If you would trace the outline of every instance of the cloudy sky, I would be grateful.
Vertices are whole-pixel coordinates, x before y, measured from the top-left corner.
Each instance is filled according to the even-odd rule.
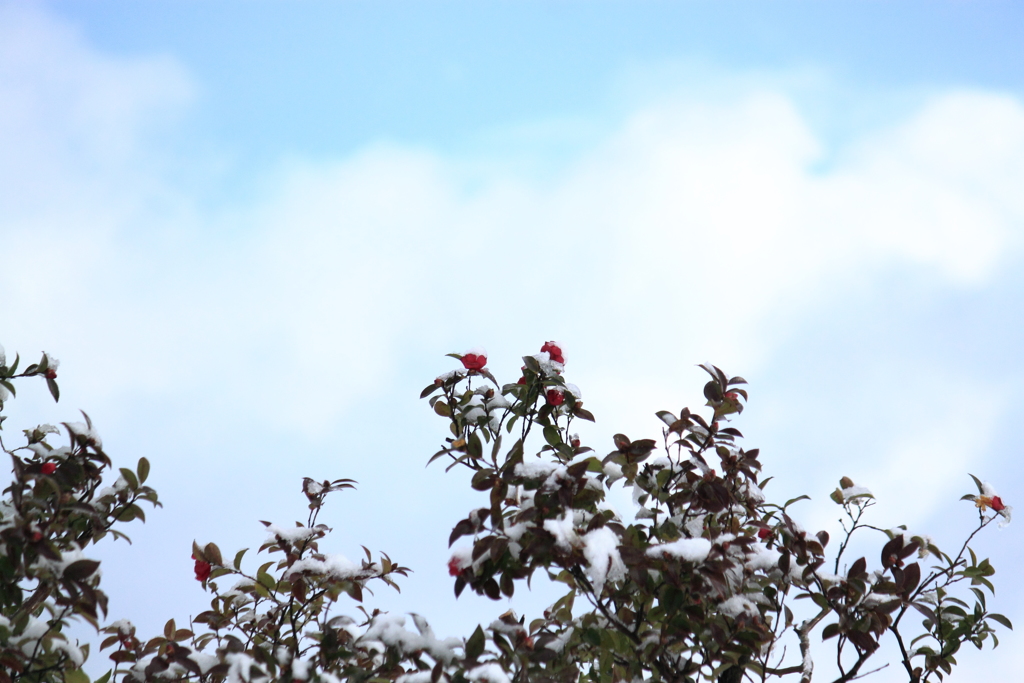
[[[750,379],[752,400],[738,424],[775,479],[768,493],[814,496],[800,511],[806,526],[833,528],[837,512],[826,496],[843,474],[872,489],[880,499],[873,522],[886,528],[904,522],[950,549],[977,517],[958,496],[973,491],[968,471],[993,482],[1011,505],[1022,491],[1024,222],[1024,7],[1008,2],[807,3],[697,2],[97,2],[0,3],[0,344],[29,358],[46,349],[61,360],[62,401],[55,407],[42,386],[26,387],[7,408],[14,429],[90,413],[118,465],[149,457],[164,506],[122,543],[101,551],[113,618],[130,617],[144,633],[201,611],[206,601],[191,575],[190,542],[215,540],[225,551],[262,542],[260,518],[286,524],[305,515],[300,478],[355,477],[361,487],[330,502],[323,519],[335,528],[330,550],[358,557],[362,543],[414,568],[400,599],[380,593],[377,605],[425,614],[443,634],[462,635],[508,608],[464,595],[454,602],[446,568],[448,531],[478,501],[461,474],[423,467],[446,433],[417,392],[455,362],[442,354],[485,345],[494,371],[506,380],[548,338],[565,344],[568,374],[599,421],[582,436],[600,452],[611,449],[610,434],[658,435],[654,411],[699,403],[702,361]],[[984,534],[975,547],[997,567],[997,609],[1024,623],[1019,524]],[[965,653],[956,682],[1008,675],[1024,666],[1022,638],[1008,633],[996,653]],[[515,602],[520,611],[538,610],[554,595],[539,585],[538,595]]]

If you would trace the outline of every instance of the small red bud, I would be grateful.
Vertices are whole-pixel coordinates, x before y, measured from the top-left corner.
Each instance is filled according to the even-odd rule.
[[[48,368],[45,374],[46,378],[51,380],[56,379],[57,375],[56,370],[52,368]]]
[[[449,560],[448,567],[450,576],[459,576],[462,572],[464,568],[461,565],[461,561],[459,557],[454,556]]]
[[[50,475],[54,473],[57,468],[56,464],[52,462],[43,463],[40,470],[43,475]]]
[[[773,534],[772,530],[768,528],[758,528],[757,535],[759,539],[763,540],[767,538]]]
[[[564,403],[564,393],[559,389],[553,388],[546,391],[546,399],[549,404],[553,406],[558,406]]]

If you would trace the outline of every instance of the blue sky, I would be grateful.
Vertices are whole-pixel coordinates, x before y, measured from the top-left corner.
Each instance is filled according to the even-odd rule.
[[[484,344],[496,372],[507,377],[548,338],[566,343],[569,375],[600,420],[585,436],[600,453],[615,432],[656,435],[655,411],[699,403],[700,362],[711,361],[752,380],[752,402],[739,425],[777,478],[776,495],[811,492],[805,526],[829,526],[836,515],[826,495],[844,473],[876,491],[878,525],[906,524],[952,542],[971,522],[968,471],[995,482],[1011,505],[1021,487],[1021,312],[1024,216],[1024,9],[1014,3],[476,3],[58,2],[0,4],[0,341],[10,354],[49,351],[61,359],[62,402],[53,408],[41,386],[8,405],[12,423],[71,420],[77,407],[90,411],[116,461],[148,456],[166,507],[133,533],[135,544],[103,550],[113,618],[128,617],[149,632],[204,608],[187,560],[193,537],[228,549],[262,542],[258,518],[284,523],[302,516],[301,477],[354,477],[361,485],[329,506],[338,551],[354,557],[363,543],[415,568],[400,601],[381,595],[384,606],[427,614],[441,633],[462,634],[506,608],[465,597],[453,604],[445,568],[447,531],[478,502],[460,477],[424,467],[444,428],[416,398],[421,387],[453,363],[442,354]],[[1019,622],[1024,616],[1017,524],[978,541],[997,567],[1000,609]],[[970,656],[956,682],[1011,673],[1021,667],[1019,637],[1008,634],[996,655]],[[515,608],[534,611],[550,597],[542,588]]]

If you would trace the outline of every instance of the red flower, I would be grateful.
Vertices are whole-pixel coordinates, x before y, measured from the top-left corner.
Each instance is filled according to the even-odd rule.
[[[768,537],[772,534],[772,530],[768,528],[759,528],[757,534],[759,539],[764,539]]]
[[[484,368],[487,362],[487,355],[480,353],[466,353],[461,359],[461,361],[467,370],[480,370]]]
[[[52,462],[47,462],[42,464],[41,469],[41,473],[44,475],[50,475],[54,473],[57,468],[56,464]]]
[[[573,435],[570,440],[570,444],[573,449],[578,449],[580,446],[580,440],[577,435]]]
[[[45,373],[46,378],[51,380],[56,379],[57,375],[56,370],[52,368],[49,368]]]
[[[1002,502],[1000,496],[993,496],[991,499],[991,506],[994,511],[999,512],[1005,509],[1005,506]]]
[[[546,399],[548,403],[553,406],[560,406],[564,401],[564,394],[561,389],[553,388],[546,391]]]
[[[517,380],[517,385],[524,385],[526,384],[526,380],[525,377],[520,377],[518,381]]]
[[[457,576],[461,574],[462,570],[461,563],[459,558],[453,556],[450,560],[448,564],[449,574],[452,576]]]
[[[564,364],[564,359],[562,349],[558,346],[557,342],[549,341],[542,346],[541,351],[549,353],[550,359],[552,361]]]
[[[209,579],[212,569],[211,564],[202,560],[196,559],[194,569],[196,580],[203,582],[207,581]],[[193,559],[196,558],[193,554]]]

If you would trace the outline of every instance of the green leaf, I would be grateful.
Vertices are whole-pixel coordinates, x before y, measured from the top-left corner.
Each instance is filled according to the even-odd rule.
[[[130,490],[134,491],[138,489],[139,485],[139,482],[134,472],[127,468],[119,468],[119,470],[121,475],[128,484]]]
[[[657,411],[655,415],[669,426],[673,425],[679,419],[669,411]]]
[[[222,566],[224,564],[221,552],[218,546],[211,542],[206,545],[204,549],[204,554],[208,562],[215,565]]]
[[[143,484],[148,478],[150,471],[150,462],[144,457],[140,457],[137,467],[138,481]]]
[[[14,386],[12,383],[5,380],[0,380],[0,385],[6,389],[10,392],[12,396],[16,396],[16,391]]]
[[[276,590],[277,581],[261,567],[257,574],[257,581],[259,585],[261,585],[270,590]]]
[[[589,411],[578,406],[573,410],[573,414],[577,417],[591,422],[595,422],[595,418],[593,414]]]
[[[243,557],[249,548],[244,548],[237,552],[233,561],[233,565],[236,570],[240,570]]]
[[[49,390],[55,401],[55,402],[59,402],[59,397],[60,395],[59,388],[55,380],[50,378],[46,378],[46,382]]]
[[[63,572],[63,578],[73,581],[79,581],[88,577],[95,573],[100,564],[98,561],[84,559],[73,562],[66,567]]]
[[[89,677],[82,669],[69,669],[64,672],[64,679],[65,683],[90,683]],[[109,671],[107,675],[109,678]]]
[[[469,438],[467,448],[469,455],[475,459],[479,459],[483,457],[483,449],[481,440],[477,432],[474,431]]]
[[[810,496],[806,495],[801,495],[797,497],[790,499],[784,504],[783,508],[784,510],[794,503],[803,500],[811,500]]]
[[[117,516],[117,520],[121,522],[127,522],[139,519],[145,522],[145,513],[138,505],[132,504],[123,509],[123,511]]]
[[[994,613],[989,613],[987,617],[1009,629],[1013,630],[1012,624],[1010,620],[1003,615]]]
[[[972,474],[968,474],[974,481],[978,490],[979,494],[984,494],[984,488],[982,483],[979,478]]]
[[[543,435],[548,444],[554,447],[559,446],[562,442],[558,429],[551,425],[543,427]]]
[[[485,642],[485,635],[479,624],[476,629],[466,643],[465,648],[466,660],[474,660],[478,658],[483,654]]]

